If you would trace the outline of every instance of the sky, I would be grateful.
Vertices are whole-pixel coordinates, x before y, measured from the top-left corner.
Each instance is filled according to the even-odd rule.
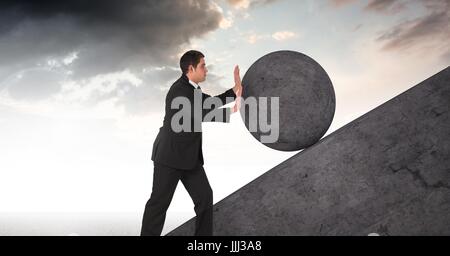
[[[239,64],[242,78],[247,69],[259,58],[273,51],[292,50],[308,55],[323,67],[332,81],[336,95],[336,110],[333,123],[325,136],[450,65],[450,0],[367,0],[363,1],[349,0],[194,0],[152,1],[138,0],[56,1],[0,1],[0,234],[47,234],[64,235],[117,234],[138,235],[144,206],[151,192],[153,164],[150,158],[153,141],[162,122],[165,96],[170,86],[180,75],[178,60],[186,50],[195,49],[203,52],[209,73],[206,82],[200,85],[206,93],[216,95],[233,86],[233,67]],[[230,123],[208,123],[203,125],[205,168],[214,193],[215,203],[298,152],[280,152],[262,145],[250,135],[238,114],[233,114]],[[180,182],[168,212],[163,235],[194,216],[192,201]]]

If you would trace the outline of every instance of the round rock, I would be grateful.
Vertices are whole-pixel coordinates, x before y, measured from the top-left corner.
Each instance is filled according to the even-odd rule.
[[[335,92],[331,81],[325,70],[313,59],[301,53],[293,51],[276,51],[262,57],[252,64],[245,74],[242,81],[243,87],[243,99],[240,110],[241,115],[247,128],[255,138],[265,145],[276,150],[289,151],[296,151],[310,146],[317,142],[326,132],[330,126],[335,112]]]

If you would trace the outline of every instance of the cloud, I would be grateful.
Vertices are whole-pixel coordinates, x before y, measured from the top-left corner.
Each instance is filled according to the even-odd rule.
[[[227,0],[228,4],[229,4],[233,7],[237,9],[247,9],[250,5],[250,0]]]
[[[229,12],[228,10],[226,18],[224,15],[223,17],[219,24],[219,27],[223,29],[227,29],[231,27],[233,27],[232,26],[234,22],[234,15],[230,10]]]
[[[161,67],[154,67],[146,68],[138,75],[129,71],[125,71],[98,75],[81,81],[67,81],[64,83],[61,91],[53,97],[56,101],[70,104],[74,103],[93,108],[97,105],[106,104],[110,104],[117,109],[125,111],[125,114],[135,115],[138,114],[145,114],[151,112],[163,111],[165,95],[171,84],[179,77],[181,72],[178,67],[173,67],[163,66]]]
[[[278,41],[282,41],[287,40],[291,38],[293,38],[297,36],[294,32],[288,31],[279,31],[272,34],[272,38],[273,38]]]
[[[73,0],[71,1],[2,1],[0,5],[1,16],[7,17],[9,13],[18,13],[2,20],[3,29],[0,41],[2,60],[0,64],[10,63],[11,60],[22,62],[27,59],[43,56],[58,56],[73,51],[79,51],[79,60],[75,62],[77,71],[87,73],[92,73],[92,62],[95,62],[94,73],[119,70],[135,63],[143,64],[150,61],[169,61],[168,56],[180,45],[188,42],[191,38],[200,36],[217,28],[222,16],[207,0],[185,1],[140,1],[136,0],[126,1],[119,0],[81,1]]]
[[[0,1],[0,83],[5,83],[6,78],[27,69],[34,68],[50,59],[57,60],[68,79],[79,81],[93,77],[99,74],[106,74],[128,70],[137,74],[143,67],[154,66],[177,65],[178,61],[175,55],[184,45],[189,44],[192,39],[201,37],[218,28],[223,17],[221,12],[207,0],[144,1],[136,0],[102,0],[94,1],[80,0],[58,1],[54,0],[32,1],[7,1]],[[15,88],[8,86],[17,95],[22,95],[19,90],[42,91],[52,92],[55,90],[38,89],[31,79],[28,86],[24,84]]]
[[[404,2],[402,2],[398,0],[370,0],[364,8],[364,10],[369,11],[392,14],[396,13],[402,10],[405,6]],[[355,0],[329,0],[330,3],[333,7],[338,8],[358,2]]]
[[[268,37],[267,35],[262,35],[251,32],[252,33],[248,33],[245,37],[245,40],[250,44],[254,44],[258,41],[264,39]]]
[[[393,14],[397,13],[405,8],[405,3],[397,0],[370,0],[370,2],[368,3],[364,9],[367,11],[373,11],[383,13]]]
[[[227,0],[228,4],[235,8],[236,9],[247,9],[259,6],[261,6],[273,3],[280,0]]]
[[[439,1],[421,1],[428,10],[426,14],[418,18],[402,22],[387,30],[381,32],[381,35],[376,38],[376,41],[382,43],[382,50],[389,51],[396,50],[419,49],[417,48],[431,49],[434,51],[438,51],[442,56],[446,56],[450,50],[450,45],[448,42],[448,38],[450,38],[450,2],[445,0]]]
[[[222,29],[226,29],[231,28],[234,22],[234,13],[228,9],[226,17],[224,14],[224,11],[222,7],[215,2],[211,2],[212,6],[220,13],[222,17],[219,23],[219,27]]]
[[[228,16],[227,18],[222,19],[219,25],[222,29],[226,29],[230,28],[233,24],[233,18],[232,16]]]
[[[277,31],[271,34],[267,34],[263,33],[263,34],[256,33],[253,31],[249,31],[240,33],[240,37],[242,37],[247,43],[251,44],[255,44],[259,41],[264,40],[264,41],[269,40],[283,41],[288,40],[292,38],[299,37],[297,36],[299,35],[294,32],[286,30],[282,30],[284,31]]]
[[[384,51],[394,51],[415,50],[416,53],[422,53],[437,54],[440,59],[444,61],[448,60],[450,53],[450,44],[447,42],[450,37],[450,1],[446,0],[437,0],[433,1],[421,0],[409,1],[407,6],[406,1],[398,0],[370,0],[364,7],[365,11],[388,15],[394,15],[412,6],[417,7],[421,5],[425,7],[425,15],[414,19],[403,20],[399,23],[383,31],[376,37],[375,41],[382,44],[381,49]],[[356,2],[351,0],[329,0],[333,5],[338,7]],[[361,26],[359,25],[355,27],[354,31],[358,30]]]
[[[64,78],[64,74],[51,70],[47,68],[36,68],[32,69],[24,70],[10,77],[5,81],[4,85],[7,86],[7,90],[10,96],[20,100],[27,99],[27,100],[36,101],[40,100],[45,99],[50,95],[55,94],[60,90],[61,83]]]
[[[116,95],[118,99],[116,105],[118,106],[123,105],[127,113],[136,114],[141,114],[151,112],[163,112],[166,93],[171,85],[180,77],[181,73],[178,67],[163,66],[161,67],[152,68],[145,70],[142,77],[143,81],[139,86],[130,86],[128,90],[123,93],[123,95]],[[126,86],[128,84],[122,84]]]
[[[356,1],[357,0],[330,0],[330,3],[335,7],[342,7],[342,6],[350,4]]]
[[[247,43],[251,44],[255,44],[259,41],[264,40],[270,40],[283,41],[288,40],[292,38],[298,37],[298,33],[297,35],[296,33],[291,31],[284,30],[282,31],[277,31],[271,34],[267,34],[263,33],[263,34],[256,33],[253,31],[249,31],[240,33],[240,37],[242,37]]]

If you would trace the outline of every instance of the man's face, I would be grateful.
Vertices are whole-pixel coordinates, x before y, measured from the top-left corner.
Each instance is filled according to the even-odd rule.
[[[207,73],[208,70],[207,70],[204,58],[201,58],[196,68],[193,68],[192,75],[192,81],[196,82],[197,83],[205,81]]]

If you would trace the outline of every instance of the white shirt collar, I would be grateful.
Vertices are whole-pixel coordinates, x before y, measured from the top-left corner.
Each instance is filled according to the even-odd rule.
[[[190,80],[189,79],[189,83],[196,89],[198,89],[198,85],[194,82]]]

